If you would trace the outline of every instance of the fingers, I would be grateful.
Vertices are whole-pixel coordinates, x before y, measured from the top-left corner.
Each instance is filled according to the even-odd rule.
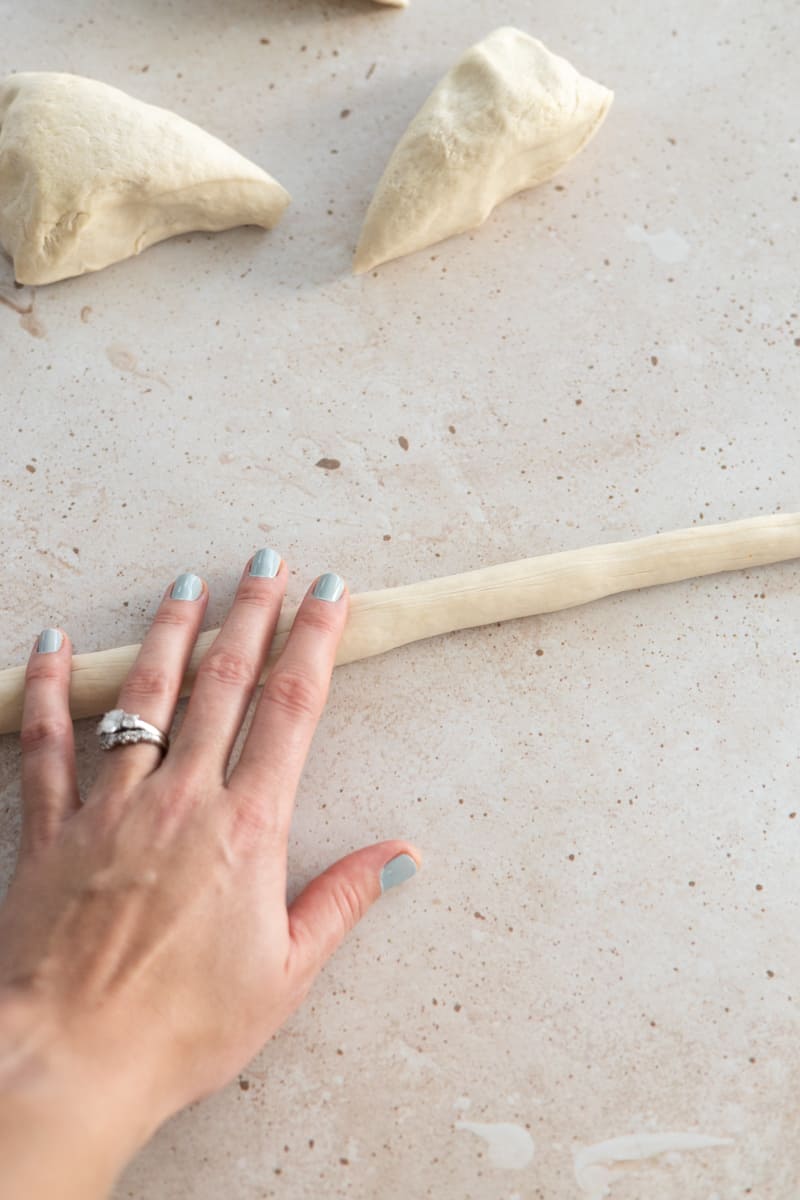
[[[167,734],[173,720],[182,682],[207,605],[208,593],[203,581],[194,574],[185,573],[178,576],[164,596],[135,661],[120,691],[117,707],[137,715]],[[104,755],[98,781],[101,789],[129,787],[141,780],[160,764],[162,756],[159,747],[146,743],[113,748]]]
[[[415,875],[421,859],[417,849],[405,841],[388,841],[362,849],[340,860],[309,884],[289,909],[289,923],[292,948],[289,971],[296,971],[300,979],[313,977],[381,894]]]
[[[229,758],[263,666],[275,631],[286,586],[287,570],[279,555],[269,548],[258,552],[246,566],[231,609],[218,635],[201,662],[181,732],[172,754],[171,769],[181,770],[190,762],[194,770],[210,771],[216,782],[223,782]]]
[[[301,604],[281,655],[267,678],[239,761],[231,777],[230,786],[239,794],[240,802],[250,810],[262,803],[270,805],[269,822],[283,828],[288,827],[296,790],[314,733],[326,702],[337,648],[347,618],[348,598],[344,583],[338,575],[328,573],[319,577]]]
[[[22,756],[23,852],[37,849],[53,840],[64,820],[78,808],[80,803],[76,775],[73,729],[69,707],[72,649],[69,640],[59,629],[45,629],[37,640],[27,666],[20,740]]]

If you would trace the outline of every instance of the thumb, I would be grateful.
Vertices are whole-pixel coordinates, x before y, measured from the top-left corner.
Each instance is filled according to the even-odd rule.
[[[407,842],[396,840],[380,843],[361,849],[341,859],[308,884],[289,909],[289,926],[294,954],[300,959],[295,965],[303,972],[315,974],[377,899],[390,888],[410,878],[417,871],[421,858],[419,851]]]

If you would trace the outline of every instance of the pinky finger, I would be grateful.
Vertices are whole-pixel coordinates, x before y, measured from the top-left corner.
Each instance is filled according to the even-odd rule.
[[[76,771],[73,730],[69,707],[72,650],[69,640],[59,629],[46,629],[38,638],[27,667],[20,741],[22,754],[23,853],[34,851],[52,842],[62,824],[80,805]]]

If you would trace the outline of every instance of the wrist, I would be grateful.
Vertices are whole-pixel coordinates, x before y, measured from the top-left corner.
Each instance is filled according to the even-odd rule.
[[[135,1084],[118,1071],[101,1070],[99,1057],[82,1053],[33,1000],[0,994],[0,1158],[3,1162],[4,1196],[9,1200],[42,1200],[57,1195],[62,1200],[98,1200],[108,1194],[119,1172],[156,1127],[147,1116],[151,1109],[137,1097]]]

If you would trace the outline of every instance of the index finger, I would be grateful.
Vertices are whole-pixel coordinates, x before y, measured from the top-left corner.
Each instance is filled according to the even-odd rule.
[[[349,599],[344,583],[338,575],[326,572],[317,579],[300,606],[283,650],[266,681],[238,763],[228,784],[250,804],[254,801],[270,808],[264,815],[270,825],[288,829],[296,791],[313,736],[326,702],[337,649],[347,618]],[[267,783],[278,784],[268,789]]]

